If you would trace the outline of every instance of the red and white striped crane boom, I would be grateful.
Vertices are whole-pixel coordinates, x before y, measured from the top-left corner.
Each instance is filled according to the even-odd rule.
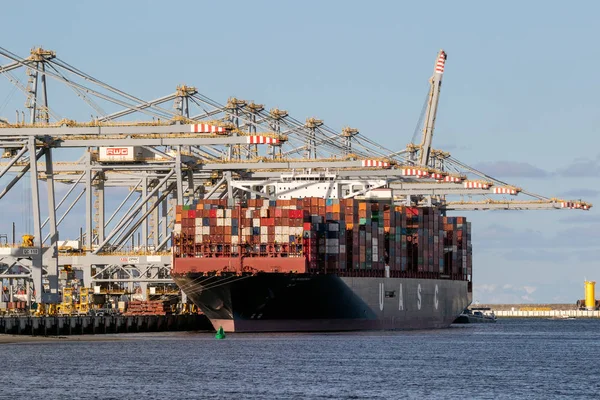
[[[447,55],[444,50],[440,50],[437,57],[433,75],[430,81],[430,89],[425,117],[422,142],[420,147],[419,160],[419,164],[422,166],[427,166],[429,161],[436,116],[442,79],[444,71]]]

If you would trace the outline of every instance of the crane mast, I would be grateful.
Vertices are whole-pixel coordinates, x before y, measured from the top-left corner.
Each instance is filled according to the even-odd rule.
[[[420,147],[419,160],[419,164],[423,166],[427,166],[429,161],[431,150],[432,139],[437,111],[443,73],[447,56],[444,50],[440,50],[437,57],[433,75],[430,81],[430,89],[423,131],[423,139]]]

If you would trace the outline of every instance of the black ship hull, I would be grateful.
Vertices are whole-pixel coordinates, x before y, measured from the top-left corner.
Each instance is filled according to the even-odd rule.
[[[304,274],[260,273],[255,275],[207,276],[201,273],[173,274],[174,280],[193,303],[209,318],[215,329],[222,327],[228,332],[279,332],[389,330],[426,329],[448,327],[471,302],[467,281],[435,279],[343,277],[332,274]]]

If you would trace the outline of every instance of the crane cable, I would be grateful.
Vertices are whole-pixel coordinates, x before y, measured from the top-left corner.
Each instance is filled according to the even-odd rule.
[[[423,104],[420,114],[419,118],[416,125],[410,142],[414,144],[418,133],[419,133],[420,128],[423,124],[428,102],[430,95],[430,91],[428,91],[424,101]]]
[[[8,104],[14,95],[16,91],[19,88],[15,85],[14,84],[12,89],[8,94],[5,100],[0,107],[0,114],[1,114]]]

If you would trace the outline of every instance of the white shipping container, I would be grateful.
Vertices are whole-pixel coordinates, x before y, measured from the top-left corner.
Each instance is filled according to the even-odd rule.
[[[203,227],[201,226],[196,226],[195,229],[195,234],[197,235],[201,235],[203,232]]]
[[[232,210],[230,209],[226,209],[225,212],[225,217],[227,218],[231,218],[232,216]]]
[[[216,214],[217,218],[224,218],[224,210],[222,209],[217,209]]]
[[[174,231],[176,233],[181,233],[181,229],[182,227],[180,223],[176,223],[174,226],[173,232]]]
[[[210,230],[211,232],[210,226],[203,226],[202,229],[202,234],[205,235],[210,235]]]
[[[267,209],[261,209],[260,212],[260,217],[263,218],[268,218],[269,214],[269,210]]]
[[[260,218],[255,218],[251,221],[253,222],[253,226],[255,227],[259,227],[261,226],[260,222]]]
[[[339,246],[340,252],[341,253],[345,253],[346,251],[346,245],[341,245]]]
[[[378,262],[378,256],[377,254],[373,254],[372,259],[373,257],[373,262]]]
[[[196,234],[196,238],[195,239],[196,243],[202,243],[202,235],[200,234]]]
[[[231,240],[232,244],[238,244],[239,242],[239,238],[236,234],[235,236],[232,236]]]
[[[248,219],[252,218],[252,210],[248,209],[247,211],[246,209],[245,217]]]
[[[282,234],[290,236],[289,235],[290,227],[288,226],[283,226],[282,229]]]
[[[277,235],[281,235],[282,233],[282,226],[275,226],[275,234]]]
[[[225,226],[230,226],[232,225],[232,221],[231,217],[227,218],[226,216],[225,221]]]
[[[261,234],[261,243],[267,243],[268,241],[268,234]]]
[[[268,233],[268,227],[266,226],[261,226],[261,235],[267,235]]]
[[[201,227],[202,225],[202,218],[195,218],[195,226],[197,227]]]
[[[224,218],[217,218],[216,221],[216,226],[223,226],[225,225],[225,221]]]
[[[329,231],[339,231],[339,225],[337,224],[329,224]]]

